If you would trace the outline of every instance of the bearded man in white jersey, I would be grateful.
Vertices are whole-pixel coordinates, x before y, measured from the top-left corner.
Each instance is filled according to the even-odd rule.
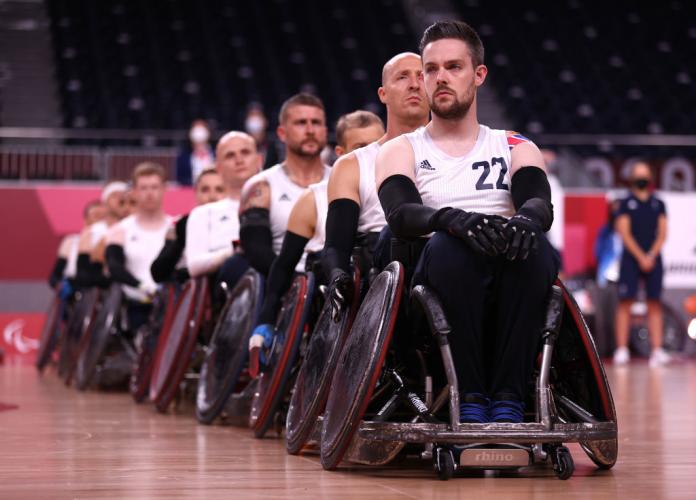
[[[106,238],[106,262],[112,281],[122,284],[127,304],[129,331],[134,332],[146,322],[151,308],[151,300],[157,290],[157,286],[151,275],[150,268],[164,244],[167,231],[173,219],[164,213],[162,205],[165,191],[166,174],[163,167],[155,163],[145,162],[136,166],[132,175],[133,191],[137,207],[134,213],[110,228]]]
[[[487,69],[483,62],[483,46],[476,32],[464,22],[446,21],[433,24],[425,32],[420,44],[425,88],[433,115],[427,126],[386,143],[377,156],[377,181],[379,196],[390,228],[397,238],[430,237],[421,255],[414,274],[414,282],[428,285],[439,296],[452,329],[450,341],[458,376],[461,397],[460,420],[464,422],[521,422],[524,417],[524,402],[543,322],[545,301],[558,270],[558,260],[544,234],[551,227],[553,216],[549,186],[541,153],[533,143],[517,133],[491,129],[478,123],[476,111],[476,90],[485,80]]]
[[[184,253],[189,271],[192,277],[216,273],[217,277],[214,282],[225,281],[231,288],[248,268],[248,261],[242,256],[232,257],[234,253],[233,243],[239,241],[239,209],[241,193],[244,183],[261,169],[263,160],[253,137],[243,132],[231,131],[224,135],[219,141],[216,148],[216,169],[222,178],[225,191],[225,196],[215,203],[195,208],[190,214],[186,232],[186,247]]]
[[[387,224],[378,198],[375,183],[375,158],[381,146],[388,141],[405,133],[410,132],[427,123],[430,112],[422,80],[422,66],[420,56],[414,53],[399,53],[384,64],[382,72],[382,84],[378,90],[378,96],[387,109],[387,132],[376,141],[338,159],[333,168],[328,186],[328,198],[329,206],[326,229],[326,243],[322,261],[323,266],[330,275],[330,297],[335,307],[334,314],[338,314],[339,309],[344,306],[345,298],[352,296],[353,283],[350,267],[350,257],[353,249],[359,241],[363,241],[376,266],[380,267],[388,261],[390,235],[387,231],[379,238],[380,233]],[[367,270],[363,269],[363,275],[367,275]],[[367,262],[368,268],[373,262]]]
[[[285,145],[285,161],[252,177],[243,187],[240,211],[240,241],[244,255],[255,270],[264,275],[268,275],[271,264],[280,251],[292,208],[307,187],[328,178],[330,170],[322,161],[320,155],[327,141],[327,131],[324,105],[318,97],[309,94],[301,93],[290,98],[283,103],[279,115],[278,137]]]
[[[327,188],[328,181],[322,181],[309,187],[295,204],[289,216],[287,228],[279,255],[272,264],[266,285],[264,301],[259,316],[259,325],[255,327],[249,343],[250,349],[250,371],[257,374],[259,367],[259,353],[262,345],[270,346],[275,334],[274,324],[284,295],[291,286],[294,273],[305,271],[305,259],[316,258],[324,248],[326,219],[328,209]],[[335,150],[337,155],[346,154],[375,141],[384,135],[384,125],[378,116],[368,111],[359,110],[340,117],[336,129],[337,145]],[[316,276],[320,283],[325,283],[326,279],[321,276]]]

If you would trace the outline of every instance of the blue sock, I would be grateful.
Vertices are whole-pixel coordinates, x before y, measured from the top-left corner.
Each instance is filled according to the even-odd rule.
[[[490,421],[489,413],[488,409],[490,404],[490,399],[479,393],[468,393],[463,395],[462,400],[460,403],[460,423],[485,423]]]

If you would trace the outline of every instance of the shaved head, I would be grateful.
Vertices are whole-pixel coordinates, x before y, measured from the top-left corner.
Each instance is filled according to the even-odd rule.
[[[418,54],[411,52],[404,52],[398,54],[394,56],[384,64],[382,71],[382,85],[384,85],[390,73],[394,68],[398,62],[404,59],[411,58],[415,58],[420,62],[421,58]]]
[[[244,132],[238,131],[230,131],[221,137],[218,142],[216,148],[216,156],[220,156],[222,148],[232,139],[241,139],[250,142],[255,152],[257,148],[255,139],[250,135]]]

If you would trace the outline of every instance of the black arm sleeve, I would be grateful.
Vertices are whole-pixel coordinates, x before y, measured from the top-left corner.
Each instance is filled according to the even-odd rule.
[[[106,261],[112,280],[126,285],[136,287],[141,283],[125,268],[125,254],[122,246],[111,244],[106,247]]]
[[[269,272],[271,265],[276,256],[273,250],[273,240],[270,225],[270,217],[268,209],[254,207],[246,210],[240,216],[240,243],[245,256],[252,267],[260,273],[267,276]]]
[[[174,240],[166,240],[165,243],[157,257],[152,263],[150,271],[155,282],[160,283],[170,280],[180,259],[184,249],[183,245],[181,245],[178,239]]]
[[[109,285],[109,279],[103,274],[103,266],[98,262],[92,262],[88,254],[84,253],[79,253],[77,262],[76,285],[79,287],[86,288],[96,286],[104,288]]]
[[[511,193],[514,206],[518,213],[531,218],[539,223],[544,231],[548,231],[553,223],[553,207],[551,201],[551,190],[546,173],[541,168],[533,166],[525,166],[516,171],[511,180]]]
[[[151,274],[155,282],[162,283],[173,278],[176,270],[176,265],[180,260],[185,248],[186,240],[186,227],[188,214],[178,220],[175,226],[175,232],[176,236],[174,240],[166,240],[164,245],[157,257],[153,262],[151,266]]]
[[[309,239],[289,231],[285,235],[280,253],[271,266],[266,285],[264,302],[259,317],[259,323],[274,323],[279,309],[282,297],[287,291],[290,288],[297,264],[301,258],[308,240]]]
[[[58,257],[55,262],[52,270],[49,276],[49,285],[53,288],[62,280],[64,271],[67,264],[67,259],[63,257]]]
[[[355,236],[358,224],[360,208],[355,201],[343,198],[332,201],[329,205],[326,224],[326,239],[322,259],[322,266],[328,277],[332,270],[338,268],[350,274],[350,258],[355,242]]]
[[[398,174],[388,177],[382,184],[379,189],[378,195],[385,214],[386,219],[393,234],[398,238],[413,238],[426,235],[441,228],[438,223],[440,216],[445,212],[451,210],[449,207],[438,210],[423,205],[421,196],[413,181],[406,176]]]

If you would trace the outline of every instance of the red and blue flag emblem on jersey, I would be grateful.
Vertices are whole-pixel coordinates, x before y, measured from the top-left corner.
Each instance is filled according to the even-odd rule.
[[[530,140],[524,136],[517,132],[512,132],[512,135],[508,135],[507,138],[508,145],[510,150],[511,150],[516,146],[521,143],[526,142],[530,142]]]

